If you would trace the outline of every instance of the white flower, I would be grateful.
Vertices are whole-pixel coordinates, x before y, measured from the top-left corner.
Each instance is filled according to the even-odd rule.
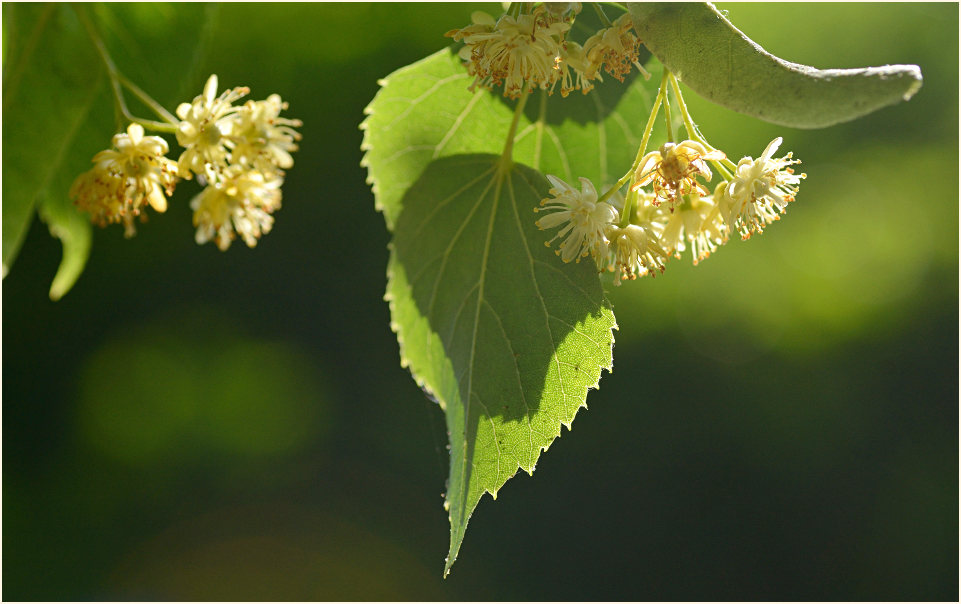
[[[176,134],[178,142],[185,149],[178,161],[181,174],[184,178],[190,178],[191,174],[204,175],[211,181],[216,180],[227,165],[228,159],[227,138],[231,133],[232,118],[240,108],[231,104],[246,95],[250,90],[244,86],[224,91],[219,97],[215,96],[218,83],[217,75],[211,75],[206,84],[202,95],[195,97],[192,103],[181,103],[175,112],[181,120]]]
[[[124,193],[126,188],[126,180],[117,173],[95,168],[83,173],[76,178],[69,191],[69,196],[74,202],[78,209],[89,214],[93,223],[104,228],[108,223],[117,223],[121,221],[125,223],[125,236],[130,237],[137,233],[134,224],[134,213],[126,208],[126,198]]]
[[[771,158],[784,139],[778,137],[771,142],[757,160],[747,157],[742,158],[738,163],[735,177],[724,190],[723,207],[727,222],[746,239],[756,232],[762,232],[764,227],[779,218],[779,214],[784,213],[788,204],[794,200],[801,179],[806,178],[805,174],[795,174],[790,166],[801,162],[791,159],[792,153],[778,159]]]
[[[635,183],[631,188],[638,189],[652,182],[655,196],[655,206],[664,201],[670,202],[672,209],[679,195],[686,195],[696,192],[702,195],[708,195],[709,191],[694,179],[699,175],[707,181],[711,181],[712,173],[705,160],[720,160],[725,158],[725,154],[717,150],[708,151],[702,144],[692,140],[686,140],[678,144],[666,143],[658,150],[650,152],[643,157],[635,174]]]
[[[713,198],[693,193],[683,197],[683,201],[676,206],[672,213],[663,205],[654,210],[653,221],[663,225],[659,233],[661,244],[668,253],[679,259],[690,244],[694,265],[706,258],[728,239],[728,229]]]
[[[594,86],[592,80],[604,81],[595,67],[588,61],[583,49],[580,45],[572,41],[567,41],[562,49],[561,61],[556,65],[560,75],[562,97],[566,97],[572,90],[580,90],[586,95]]]
[[[548,192],[554,197],[541,200],[541,208],[535,208],[535,212],[547,211],[552,213],[540,218],[536,223],[540,230],[563,227],[546,245],[550,246],[553,241],[563,238],[556,252],[565,263],[591,254],[596,260],[607,257],[609,243],[604,231],[618,219],[618,212],[609,203],[597,201],[598,196],[593,184],[586,178],[579,178],[582,188],[580,192],[553,175],[546,176],[553,186]]]
[[[237,233],[249,247],[254,247],[260,237],[270,231],[274,220],[271,214],[280,207],[282,178],[276,173],[266,173],[256,170],[245,170],[238,166],[231,166],[224,172],[222,180],[208,186],[190,202],[194,211],[193,222],[197,228],[196,240],[199,245],[215,239],[219,249],[226,251]]]
[[[299,149],[296,143],[302,136],[293,128],[302,126],[302,121],[279,117],[281,111],[287,109],[288,104],[282,101],[280,95],[272,94],[264,101],[247,101],[233,117],[228,145],[232,147],[231,154],[231,162],[255,167],[263,171],[269,171],[277,168],[288,169],[293,166],[293,159],[290,153]]]
[[[561,77],[557,66],[561,59],[563,41],[570,24],[560,20],[541,5],[528,14],[521,14],[516,17],[506,14],[496,21],[486,13],[476,12],[472,15],[473,24],[459,30],[452,30],[445,35],[457,41],[463,40],[466,46],[460,50],[460,55],[467,63],[468,73],[475,77],[471,89],[479,85],[488,88],[504,83],[504,96],[519,98],[526,82],[532,87],[551,90]]]
[[[624,82],[624,76],[631,71],[631,66],[636,66],[643,75],[647,73],[638,62],[638,51],[640,42],[633,32],[633,23],[629,14],[627,12],[613,22],[611,27],[600,30],[584,43],[584,53],[591,66],[591,78],[603,66],[608,72],[620,81]]]
[[[93,222],[102,225],[124,221],[126,228],[126,233],[129,237],[135,233],[132,219],[142,213],[144,205],[148,204],[160,213],[167,210],[167,198],[173,191],[178,179],[178,165],[164,156],[169,149],[165,140],[156,136],[144,136],[144,128],[138,124],[130,124],[125,133],[116,134],[112,140],[114,148],[99,152],[93,157],[94,167],[77,178],[71,187],[69,194],[79,208],[90,213]]]
[[[655,270],[663,273],[668,254],[660,245],[655,234],[643,226],[631,224],[623,228],[615,226],[608,227],[607,235],[611,242],[612,253],[609,262],[608,270],[616,271],[615,278],[615,285],[620,285],[621,281],[625,279],[632,280],[648,274],[655,276]]]

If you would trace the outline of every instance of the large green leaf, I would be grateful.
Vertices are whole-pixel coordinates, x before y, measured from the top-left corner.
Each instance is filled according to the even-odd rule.
[[[533,209],[546,194],[550,184],[540,173],[487,154],[447,157],[431,162],[403,198],[392,241],[387,296],[403,362],[417,381],[445,410],[450,441],[451,463],[446,499],[451,527],[451,543],[445,574],[455,562],[470,515],[485,491],[496,497],[498,489],[520,469],[532,474],[541,451],[547,448],[585,403],[588,389],[597,387],[602,369],[611,370],[614,316],[604,296],[593,262],[563,264],[544,243],[546,236],[535,225]]]
[[[389,75],[366,111],[363,164],[388,227],[394,231],[387,298],[391,301],[392,325],[398,335],[402,361],[418,383],[445,409],[451,440],[451,466],[447,498],[451,525],[451,545],[445,573],[456,558],[471,513],[484,492],[495,493],[520,468],[531,472],[538,456],[571,420],[605,366],[610,368],[613,320],[592,262],[564,266],[543,244],[548,236],[535,228],[532,209],[547,193],[547,179],[525,167],[499,172],[495,159],[464,154],[501,153],[516,107],[497,92],[468,90],[471,79],[453,49],[445,49]],[[613,183],[629,169],[647,119],[656,85],[635,75],[624,84],[610,78],[587,95],[532,94],[518,122],[512,159],[572,182],[582,175],[600,185]]]
[[[454,51],[446,49],[396,71],[379,83],[383,86],[366,110],[363,165],[368,166],[368,180],[375,192],[377,208],[383,212],[389,228],[393,228],[401,209],[400,199],[433,159],[464,153],[500,153],[513,113],[513,106],[497,93],[485,90],[468,91],[471,80]],[[657,83],[636,76],[624,84],[609,78],[586,96],[576,91],[566,98],[537,91],[529,100],[519,123],[513,156],[515,160],[573,183],[583,175],[600,186],[613,183],[629,169],[649,113]]]
[[[110,146],[111,136],[127,125],[117,119],[105,69],[80,14],[85,15],[113,56],[119,68],[171,109],[177,100],[188,100],[201,91],[194,75],[202,55],[197,51],[205,39],[204,30],[211,21],[212,10],[205,5],[127,4],[97,5],[3,4],[3,24],[6,47],[3,70],[3,144],[6,152],[3,165],[3,276],[11,269],[36,210],[63,245],[63,258],[49,293],[54,300],[66,293],[81,274],[89,254],[92,235],[86,216],[76,210],[67,197],[73,178],[90,168],[93,154]],[[141,117],[155,118],[130,98],[130,108]],[[181,36],[190,36],[191,44],[169,44]]]
[[[921,86],[921,70],[915,65],[892,65],[854,69],[819,69],[785,61],[767,52],[737,29],[709,3],[629,3],[634,26],[641,40],[661,62],[689,87],[705,98],[735,111],[777,124],[800,128],[821,128],[860,117],[881,108],[910,98]]]

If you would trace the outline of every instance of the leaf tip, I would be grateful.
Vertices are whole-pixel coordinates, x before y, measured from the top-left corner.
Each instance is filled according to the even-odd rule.
[[[905,92],[902,98],[905,102],[909,100],[921,89],[923,82],[923,77],[920,67],[916,65],[908,65],[903,67],[905,67],[906,75],[912,79],[913,81]]]

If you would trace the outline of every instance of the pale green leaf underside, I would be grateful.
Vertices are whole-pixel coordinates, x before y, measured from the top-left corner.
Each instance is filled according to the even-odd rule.
[[[519,469],[532,473],[538,458],[585,403],[588,389],[597,387],[602,369],[611,369],[614,316],[604,296],[593,262],[564,264],[544,243],[548,236],[536,228],[534,209],[550,187],[544,176],[519,164],[508,170],[498,170],[498,156],[468,155],[434,160],[403,198],[403,211],[397,218],[392,244],[387,297],[403,360],[419,384],[441,404],[445,411],[451,448],[451,465],[447,496],[451,528],[451,543],[445,574],[456,559],[470,515],[485,491],[494,494]]]
[[[819,69],[782,60],[767,52],[737,29],[709,3],[628,3],[634,24],[640,38],[652,53],[683,82],[703,97],[732,110],[780,125],[799,128],[820,128],[855,119],[884,107],[909,99],[921,87],[921,69],[914,65],[892,65],[854,69]]]
[[[381,89],[366,111],[363,165],[367,166],[378,209],[382,211],[389,228],[393,227],[402,208],[400,201],[404,193],[433,159],[463,153],[500,153],[512,118],[514,103],[499,97],[499,91],[467,90],[472,81],[456,54],[449,49],[444,49],[418,62],[400,69],[381,81]],[[569,182],[575,182],[579,176],[590,178],[596,185],[612,184],[629,169],[647,118],[657,84],[636,77],[627,84],[608,78],[587,96],[575,91],[567,98],[534,91],[519,124],[512,158],[544,173],[553,174]]]

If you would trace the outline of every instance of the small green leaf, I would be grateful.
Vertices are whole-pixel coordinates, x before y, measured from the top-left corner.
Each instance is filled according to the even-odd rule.
[[[520,165],[506,168],[498,156],[465,154],[432,161],[403,198],[392,241],[387,295],[394,329],[401,346],[402,365],[408,367],[418,384],[445,409],[452,461],[446,498],[451,527],[451,540],[445,575],[456,559],[470,515],[485,491],[496,497],[498,489],[520,469],[532,474],[539,457],[585,403],[588,390],[598,385],[602,369],[611,370],[614,316],[605,299],[593,261],[565,264],[545,245],[547,234],[536,229],[534,209],[550,187],[542,174]]]
[[[767,52],[737,29],[709,3],[628,3],[635,29],[643,42],[659,60],[681,80],[701,96],[729,109],[773,123],[796,128],[820,128],[855,119],[882,108],[911,98],[922,85],[921,69],[915,65],[892,65],[854,69],[819,69],[785,61]]]
[[[431,161],[441,157],[466,153],[500,153],[513,115],[513,104],[495,91],[468,91],[471,80],[456,53],[447,48],[396,71],[380,82],[382,87],[366,110],[368,117],[361,126],[366,131],[362,147],[366,152],[362,165],[368,167],[368,182],[373,186],[377,208],[382,211],[389,228],[393,228],[400,210],[400,199]],[[609,77],[587,96],[575,91],[566,98],[537,91],[528,101],[527,110],[519,123],[513,154],[515,160],[574,183],[579,176],[591,179],[598,187],[615,182],[631,167],[658,83],[635,76],[624,84]]]
[[[71,289],[83,271],[89,257],[92,240],[92,226],[86,214],[78,212],[67,196],[50,192],[66,190],[70,183],[63,183],[62,177],[57,179],[61,186],[51,187],[39,201],[38,206],[39,216],[48,226],[51,235],[60,240],[63,248],[61,261],[49,290],[51,300],[57,301]]]

